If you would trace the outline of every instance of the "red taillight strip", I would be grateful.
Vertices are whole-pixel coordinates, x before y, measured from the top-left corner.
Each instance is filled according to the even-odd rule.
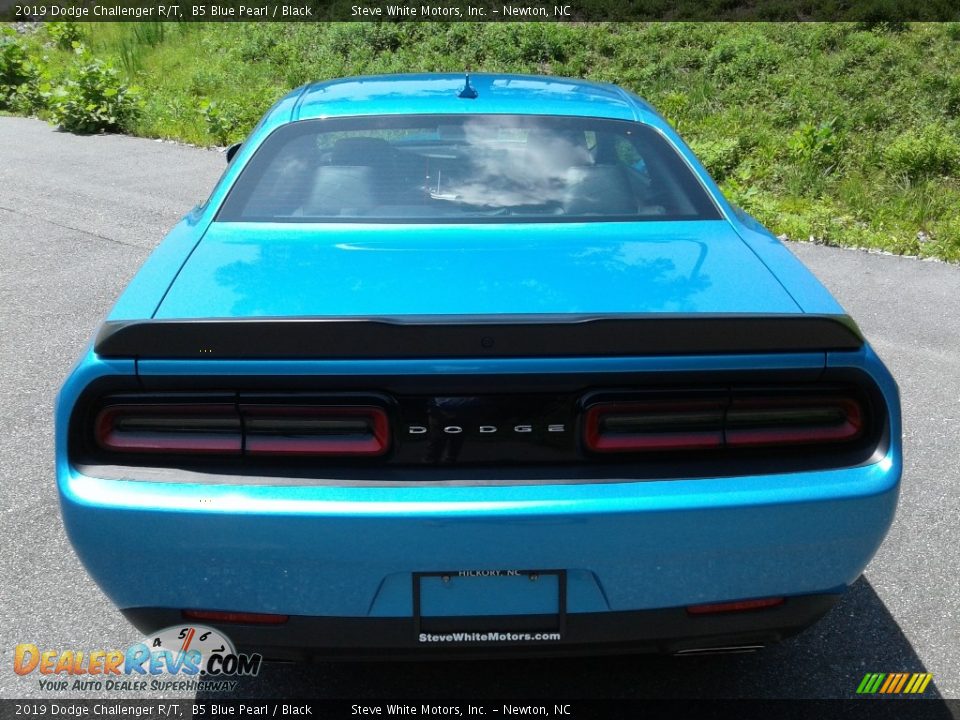
[[[785,602],[785,598],[781,597],[775,597],[773,598],[768,598],[706,604],[691,606],[686,608],[687,613],[693,615],[703,615],[750,611],[782,606]]]
[[[240,624],[257,624],[276,625],[285,623],[289,620],[289,615],[242,612],[232,612],[208,610],[181,610],[183,619]]]
[[[385,410],[374,406],[326,406],[280,407],[250,405],[241,408],[245,421],[245,452],[250,455],[357,456],[378,456],[386,453],[390,446],[389,423]]]
[[[214,454],[240,454],[242,450],[242,439],[240,419],[233,404],[158,404],[154,405],[114,405],[101,410],[95,421],[95,439],[103,449],[120,452]]]

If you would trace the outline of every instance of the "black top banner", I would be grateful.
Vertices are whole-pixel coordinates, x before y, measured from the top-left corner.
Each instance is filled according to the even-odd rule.
[[[855,21],[871,25],[898,24],[910,21],[960,21],[960,0],[555,0],[548,2],[533,0],[82,0],[0,0],[0,21],[65,21],[88,22],[161,21],[191,22],[196,21],[312,22],[323,21],[412,22],[563,22],[650,21]]]

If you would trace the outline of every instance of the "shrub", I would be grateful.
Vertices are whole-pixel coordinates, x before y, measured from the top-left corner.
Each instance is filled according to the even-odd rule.
[[[819,52],[832,52],[841,48],[852,29],[849,23],[811,23],[804,33],[790,33],[786,42],[797,44],[804,52],[812,53]]]
[[[0,28],[0,109],[6,109],[25,114],[30,114],[45,107],[43,92],[45,75],[42,69],[42,63],[31,57],[23,46],[16,32],[9,28]]]
[[[28,59],[27,54],[14,30],[8,27],[0,27],[0,108],[13,107],[13,101],[20,87],[32,79],[32,66]]]
[[[920,180],[940,175],[949,175],[960,170],[960,142],[941,125],[929,125],[918,131],[908,131],[889,144],[883,154],[885,167],[889,172],[905,176],[913,181]]]
[[[813,173],[828,174],[834,171],[839,164],[842,147],[842,138],[836,127],[836,118],[816,125],[805,123],[788,139],[788,148],[793,160]]]
[[[503,63],[503,67],[516,68],[518,72],[528,72],[547,64],[564,62],[567,58],[570,43],[565,32],[567,29],[558,24],[524,23],[491,23],[492,27],[485,31],[490,57],[497,62]]]
[[[774,71],[780,66],[783,55],[782,50],[762,35],[740,35],[722,39],[707,55],[705,65],[717,80],[724,82],[735,82],[750,78],[754,79],[767,73]]]
[[[79,24],[75,22],[49,22],[45,24],[45,28],[48,35],[57,47],[64,50],[70,50],[75,42],[80,42],[82,38],[82,33]]]
[[[518,35],[520,55],[523,60],[534,63],[540,63],[563,62],[566,58],[568,42],[565,32],[566,28],[556,24],[527,23],[519,25],[519,31]]]
[[[29,115],[45,109],[47,105],[46,101],[50,88],[50,84],[47,79],[47,72],[41,65],[29,60],[27,66],[29,74],[29,79],[18,86],[9,99],[9,106],[13,111],[23,114]]]
[[[891,44],[890,39],[882,34],[865,31],[850,33],[844,47],[840,51],[840,57],[842,61],[841,68],[847,71],[859,66],[869,67],[878,64],[883,64],[884,58],[889,55]]]
[[[236,136],[240,127],[240,122],[236,114],[235,108],[227,106],[223,103],[215,101],[205,100],[199,106],[206,125],[207,130],[219,145],[225,145]]]
[[[906,32],[909,28],[906,22],[899,20],[895,20],[889,19],[888,15],[892,15],[895,12],[893,8],[886,8],[874,7],[866,10],[865,15],[867,19],[857,23],[857,28],[861,30],[874,32],[880,34],[897,34]]]
[[[73,132],[87,133],[101,131],[122,131],[130,123],[138,109],[136,88],[127,86],[122,80],[119,72],[109,64],[101,60],[91,58],[83,46],[77,43],[75,47],[77,63],[68,74],[63,83],[50,93],[49,102],[52,120],[64,129]]]

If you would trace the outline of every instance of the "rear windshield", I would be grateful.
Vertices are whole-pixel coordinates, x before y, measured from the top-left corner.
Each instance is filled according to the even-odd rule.
[[[696,220],[719,218],[718,211],[696,178],[668,142],[651,128],[632,122],[576,117],[487,115],[404,115],[307,120],[282,126],[268,137],[239,176],[216,218],[224,222],[393,222],[438,223],[459,222]]]

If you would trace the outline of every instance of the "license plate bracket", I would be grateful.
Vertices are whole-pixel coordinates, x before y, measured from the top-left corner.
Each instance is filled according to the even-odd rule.
[[[565,570],[458,570],[460,571],[413,572],[413,610],[416,635],[426,632],[487,631],[553,631],[561,633],[565,632],[567,604],[567,575]]]

